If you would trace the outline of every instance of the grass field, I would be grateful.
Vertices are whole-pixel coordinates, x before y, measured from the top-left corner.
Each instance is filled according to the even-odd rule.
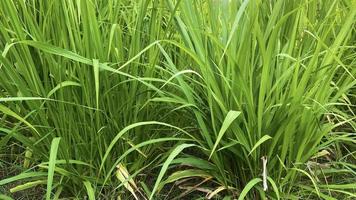
[[[224,199],[323,199],[356,199],[356,0],[350,0],[89,0],[0,0],[0,199],[137,199]]]

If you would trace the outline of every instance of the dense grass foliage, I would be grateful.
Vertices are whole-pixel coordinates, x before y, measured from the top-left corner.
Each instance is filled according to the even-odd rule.
[[[356,35],[355,31],[356,4],[354,0],[321,1],[317,0],[249,0],[141,0],[137,1],[63,0],[1,0],[0,5],[0,164],[0,198],[57,199],[67,198],[114,199],[337,199],[356,198],[356,91]],[[33,197],[25,192],[34,189],[38,191]]]

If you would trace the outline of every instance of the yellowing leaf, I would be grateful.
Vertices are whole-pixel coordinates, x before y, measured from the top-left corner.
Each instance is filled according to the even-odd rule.
[[[128,171],[125,166],[121,163],[120,163],[115,167],[117,167],[116,176],[123,184],[126,189],[133,195],[136,200],[138,200],[138,198],[135,192],[137,189],[137,187],[134,181],[130,176]]]

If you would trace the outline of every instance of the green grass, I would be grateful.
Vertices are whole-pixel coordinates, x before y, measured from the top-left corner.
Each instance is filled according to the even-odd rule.
[[[16,174],[0,173],[0,194],[11,197],[32,188],[44,187],[46,199],[82,198],[95,199],[197,199],[201,198],[216,199],[351,199],[356,197],[356,117],[355,113],[356,63],[355,38],[356,4],[354,0],[321,1],[317,0],[275,0],[271,1],[249,0],[165,0],[115,1],[85,0],[11,1],[3,0],[0,4],[0,162],[17,170]],[[268,161],[264,168],[262,157]],[[16,147],[15,154],[8,146]]]

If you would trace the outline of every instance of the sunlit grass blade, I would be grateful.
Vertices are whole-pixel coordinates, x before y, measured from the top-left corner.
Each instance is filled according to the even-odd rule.
[[[47,187],[46,196],[46,200],[50,200],[51,198],[52,186],[54,177],[55,165],[57,157],[57,155],[59,144],[61,138],[54,138],[52,141],[50,152],[48,170]]]

